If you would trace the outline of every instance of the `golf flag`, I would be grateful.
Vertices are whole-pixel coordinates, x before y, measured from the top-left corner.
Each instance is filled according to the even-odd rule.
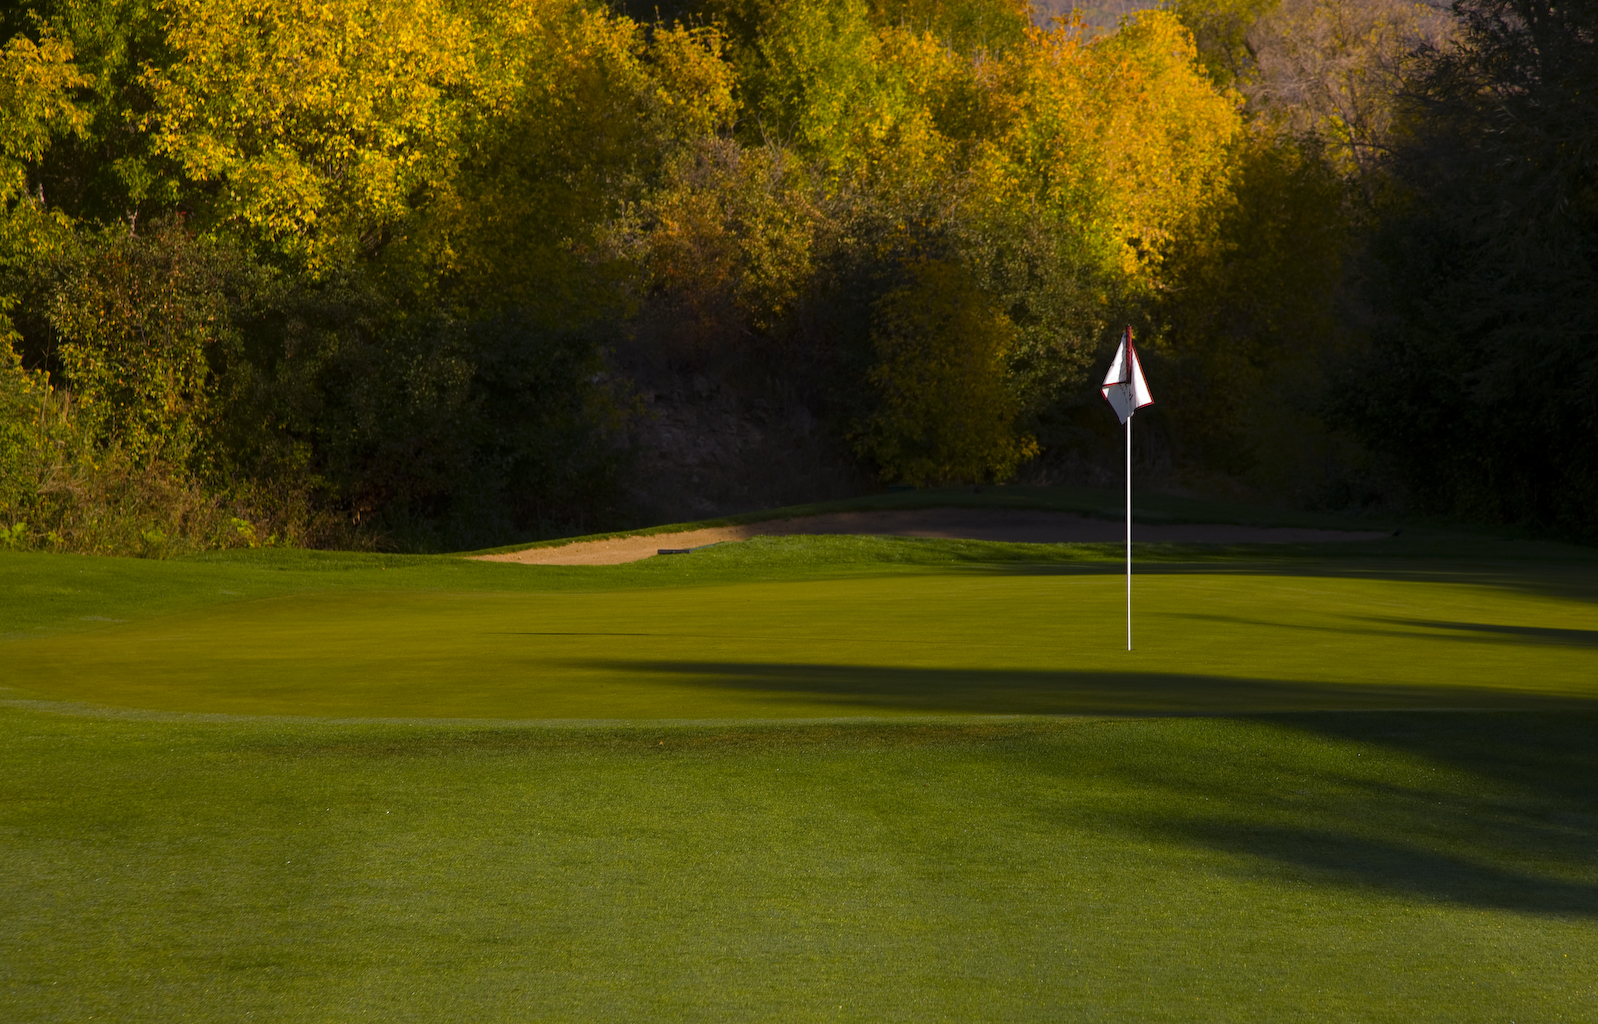
[[[1126,429],[1126,589],[1127,651],[1132,651],[1132,454],[1131,417],[1137,410],[1153,403],[1137,356],[1130,325],[1128,326],[1101,388],[1102,394]]]
[[[1133,341],[1131,328],[1127,326],[1117,351],[1101,388],[1103,396],[1118,416],[1120,422],[1125,424],[1135,411],[1153,403],[1143,374]]]

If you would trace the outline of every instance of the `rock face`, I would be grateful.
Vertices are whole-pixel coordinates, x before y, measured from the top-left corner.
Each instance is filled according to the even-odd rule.
[[[768,390],[734,389],[707,373],[661,373],[638,383],[643,409],[632,425],[630,441],[635,460],[628,487],[632,501],[664,523],[856,495],[877,487],[874,477],[847,452],[834,430],[826,429],[802,400]]]

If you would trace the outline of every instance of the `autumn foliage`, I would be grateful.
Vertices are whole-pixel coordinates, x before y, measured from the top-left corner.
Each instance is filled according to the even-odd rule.
[[[123,505],[145,519],[115,536],[158,534],[177,545],[278,541],[430,547],[487,543],[627,519],[630,433],[644,376],[706,369],[804,405],[838,450],[887,482],[999,481],[1085,437],[1079,405],[1118,325],[1136,321],[1166,394],[1146,442],[1245,478],[1293,460],[1245,436],[1327,436],[1323,425],[1240,418],[1216,392],[1228,376],[1264,395],[1285,370],[1326,391],[1326,356],[1349,335],[1333,313],[1365,199],[1380,193],[1366,149],[1403,119],[1385,106],[1355,127],[1339,109],[1290,105],[1235,62],[1236,25],[1263,33],[1271,5],[1143,11],[1097,39],[1073,22],[1038,27],[1014,0],[699,0],[648,10],[579,0],[27,0],[0,17],[0,375],[5,381],[1,523],[11,544],[105,550],[128,546],[69,510],[114,486],[199,496],[162,513],[164,499]]]

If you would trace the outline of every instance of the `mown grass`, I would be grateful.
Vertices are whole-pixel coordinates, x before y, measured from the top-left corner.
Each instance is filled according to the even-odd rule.
[[[1369,713],[1105,721],[580,730],[127,720],[0,712],[5,871],[0,873],[5,938],[0,1005],[6,1020],[546,1020],[1419,1021],[1590,1021],[1598,973],[1598,826],[1593,715]]]
[[[531,567],[433,558],[260,556],[205,563],[165,563],[12,555],[34,599],[16,611],[0,683],[17,697],[174,711],[388,718],[641,719],[813,718],[844,715],[1181,713],[1379,707],[1584,707],[1598,698],[1598,638],[1584,572],[1566,567],[1466,568],[1433,560],[1211,553],[1167,549],[1137,578],[1137,650],[1124,651],[1122,579],[1112,552],[1097,548],[855,538],[763,538],[680,557],[610,568]],[[94,584],[73,584],[72,571],[102,574]]]
[[[615,568],[522,567],[433,558],[266,552],[169,562],[1,555],[0,808],[0,1020],[585,1020],[1586,1021],[1598,998],[1598,574],[1586,550],[1407,533],[1391,542],[1312,549],[1147,549],[1138,583],[1139,650],[1121,651],[1121,582],[1114,549],[847,538],[768,539]]]

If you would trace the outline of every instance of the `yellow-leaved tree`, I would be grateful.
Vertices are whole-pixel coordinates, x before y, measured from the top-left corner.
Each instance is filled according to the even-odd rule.
[[[1005,317],[1011,336],[993,386],[1009,396],[1008,422],[1016,422],[1080,389],[1114,315],[1141,306],[1170,286],[1163,260],[1171,245],[1229,189],[1241,123],[1238,96],[1217,90],[1199,63],[1190,33],[1168,13],[1144,11],[1112,36],[1088,42],[1072,24],[1027,31],[1020,45],[963,58],[928,37],[901,33],[883,52],[892,54],[926,117],[928,142],[907,132],[886,135],[871,159],[876,184],[926,196],[921,202],[900,204],[903,237],[923,236],[928,253],[953,253],[991,309]],[[873,419],[872,450],[886,452],[891,425],[914,422],[897,413]],[[988,476],[1002,480],[1017,464],[1000,444]],[[949,404],[949,423],[963,423],[957,404]],[[936,416],[936,402],[924,405],[923,417]]]
[[[991,206],[1025,208],[1068,227],[1104,266],[1130,280],[1147,280],[1157,269],[1162,245],[1205,205],[1213,192],[1226,187],[1231,147],[1242,127],[1237,97],[1218,91],[1204,73],[1190,33],[1171,14],[1147,10],[1132,18],[1115,34],[1086,43],[1070,25],[1033,31],[1028,44],[981,68],[986,110],[995,127],[974,160],[973,172],[986,183],[979,200]]]
[[[596,230],[639,203],[693,146],[730,124],[735,112],[731,68],[720,57],[722,38],[712,29],[656,26],[651,32],[628,18],[572,7],[563,13],[533,6],[526,17],[496,25],[492,34],[500,78],[480,126],[475,129],[451,194],[434,202],[417,226],[418,251],[481,305],[513,304],[549,323],[559,323],[603,301],[606,278],[589,272],[605,250],[595,246]]]
[[[29,167],[36,164],[56,139],[83,133],[88,116],[74,100],[73,92],[87,84],[90,78],[75,64],[71,43],[46,30],[38,43],[21,35],[0,46],[0,268],[22,272],[60,250],[70,232],[70,220],[61,212],[48,208],[36,189],[39,183],[29,180]],[[0,287],[0,344],[9,345],[14,332],[9,316],[16,298]],[[10,360],[0,360],[5,366],[0,372],[7,372]]]
[[[382,241],[384,232],[404,220],[417,203],[448,186],[476,86],[471,25],[448,3],[426,0],[165,0],[166,43],[177,59],[143,74],[156,108],[144,117],[159,152],[176,160],[187,180],[205,187],[207,228],[223,226],[315,275],[325,274]]]

